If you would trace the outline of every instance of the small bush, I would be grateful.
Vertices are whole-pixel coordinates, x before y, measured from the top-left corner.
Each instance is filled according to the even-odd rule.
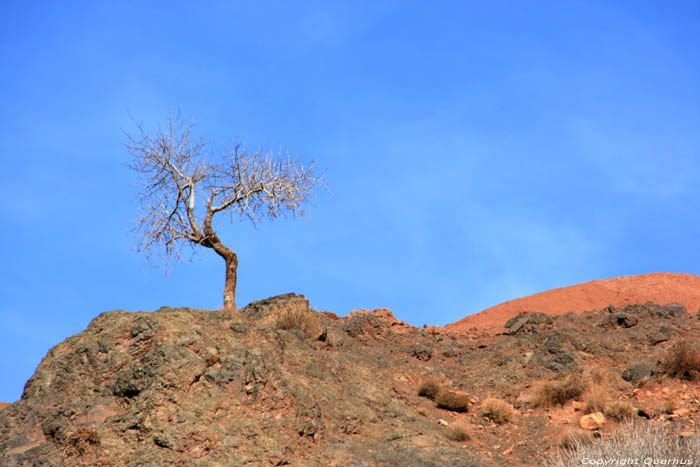
[[[445,428],[445,436],[449,439],[455,441],[469,441],[470,437],[468,429],[466,422],[460,420],[453,423],[449,425]]]
[[[546,465],[552,467],[563,467],[583,464],[593,459],[674,459],[679,460],[700,458],[700,433],[696,432],[681,435],[681,425],[667,425],[636,421],[622,424],[619,430],[611,436],[606,436],[588,443],[573,442],[570,448],[566,450],[559,449],[553,456],[548,459]]]
[[[551,407],[559,405],[563,405],[570,400],[578,398],[585,390],[585,385],[579,374],[572,374],[564,382],[548,382],[541,385],[536,391],[533,402],[536,407]]]
[[[276,314],[275,319],[275,328],[286,330],[302,330],[309,338],[314,339],[320,334],[320,320],[315,312],[301,309],[285,309]]]
[[[572,450],[591,444],[594,440],[593,435],[588,431],[580,429],[570,429],[564,433],[559,442],[559,448],[567,450]]]
[[[441,385],[437,379],[433,378],[427,378],[422,380],[418,391],[418,395],[429,399],[435,401],[439,395],[442,391]]]
[[[590,376],[592,384],[600,385],[604,384],[608,379],[606,371],[600,367],[596,367],[591,370]]]
[[[467,412],[469,407],[470,400],[468,394],[454,391],[443,391],[438,396],[436,401],[438,407],[444,409],[456,412]]]
[[[487,417],[496,423],[501,424],[508,422],[512,422],[515,416],[515,410],[510,404],[502,400],[493,398],[486,398],[482,403],[480,409],[480,415]]]
[[[666,414],[672,414],[678,407],[677,401],[672,397],[668,397],[664,399],[664,400],[662,408],[662,412]]]
[[[662,363],[662,370],[668,375],[675,378],[691,381],[696,381],[700,380],[700,349],[692,346],[685,340],[680,340],[672,347]]]
[[[630,402],[626,401],[616,401],[611,403],[605,408],[604,415],[610,418],[619,422],[625,420],[633,418],[636,413],[636,409],[634,407]]]
[[[607,393],[602,387],[595,385],[590,388],[585,397],[585,402],[586,406],[585,409],[586,413],[600,412],[604,412],[606,407],[608,398]]]

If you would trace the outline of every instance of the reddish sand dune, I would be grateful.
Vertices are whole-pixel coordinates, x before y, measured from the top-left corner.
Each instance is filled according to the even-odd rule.
[[[609,305],[620,306],[650,302],[664,305],[673,302],[682,303],[690,313],[695,314],[700,307],[700,276],[686,274],[664,273],[654,273],[634,276],[625,276],[588,282],[551,290],[506,302],[473,315],[468,316],[457,322],[446,325],[445,328],[452,330],[463,330],[471,328],[488,329],[501,329],[507,320],[521,312],[543,312],[547,314],[562,314],[570,311],[579,312],[604,308]]]
[[[1,402],[0,403],[0,410],[1,410],[8,405],[9,405],[9,403]]]

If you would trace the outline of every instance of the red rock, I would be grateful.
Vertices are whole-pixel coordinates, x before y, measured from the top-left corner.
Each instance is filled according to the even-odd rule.
[[[585,407],[585,403],[578,401],[573,401],[572,403],[572,407],[574,411],[580,411],[584,409]]]

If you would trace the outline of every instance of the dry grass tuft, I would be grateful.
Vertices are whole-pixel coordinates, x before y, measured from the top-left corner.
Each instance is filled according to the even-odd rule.
[[[436,401],[437,403],[437,407],[456,412],[467,412],[470,404],[470,399],[468,394],[454,391],[443,391],[438,396]]]
[[[619,422],[625,420],[633,418],[636,413],[636,409],[630,402],[626,401],[616,401],[607,405],[604,412],[605,416]]]
[[[516,413],[512,405],[502,400],[494,398],[486,398],[482,403],[480,407],[480,415],[487,417],[496,423],[501,424],[513,421]]]
[[[691,381],[696,381],[700,380],[700,350],[696,346],[692,346],[687,340],[683,339],[675,343],[666,356],[662,364],[663,371],[668,375],[675,378]]]
[[[449,425],[445,429],[445,436],[449,439],[455,441],[468,441],[470,437],[467,423],[463,421],[459,420]]]
[[[552,467],[562,467],[585,464],[596,459],[632,459],[645,458],[657,460],[683,460],[700,458],[700,433],[696,431],[681,435],[682,426],[678,425],[636,421],[623,423],[618,431],[609,436],[583,443],[574,441],[569,449],[560,449],[552,454],[545,465]]]
[[[672,414],[678,407],[677,401],[676,400],[674,396],[669,396],[664,399],[662,407],[662,412],[666,414]]]
[[[586,413],[600,412],[604,412],[606,408],[608,399],[607,391],[606,391],[601,387],[597,385],[593,385],[586,394],[585,399],[585,409]]]
[[[596,385],[602,385],[606,383],[608,379],[607,371],[601,367],[597,366],[591,370],[590,378],[591,376],[591,382]]]
[[[570,429],[564,433],[559,442],[559,448],[567,450],[573,450],[580,446],[585,446],[593,443],[594,439],[593,435],[588,431],[580,429]]]
[[[538,387],[535,393],[533,402],[536,407],[553,407],[558,405],[562,405],[569,401],[577,398],[585,391],[586,387],[580,375],[575,373],[570,375],[567,379],[562,382],[547,382]]]
[[[301,330],[311,339],[316,339],[320,333],[320,320],[316,313],[310,310],[294,309],[285,309],[277,313],[274,318],[275,328],[286,330]]]
[[[418,395],[429,399],[435,401],[439,395],[442,391],[442,387],[439,381],[436,378],[430,377],[421,381],[418,391]]]

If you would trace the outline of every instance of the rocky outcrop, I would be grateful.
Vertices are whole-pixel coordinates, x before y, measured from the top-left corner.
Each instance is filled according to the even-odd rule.
[[[550,316],[572,313],[581,313],[588,310],[599,310],[611,305],[617,308],[650,302],[661,304],[675,302],[693,314],[697,313],[700,308],[700,276],[688,274],[668,273],[653,273],[631,276],[624,276],[587,282],[550,290],[505,302],[447,325],[446,328],[452,330],[465,330],[473,328],[500,331],[508,320],[523,312],[529,313],[540,312]]]
[[[152,313],[116,311],[99,314],[84,331],[52,348],[26,386],[21,399],[0,412],[0,465],[133,465],[136,458],[139,465],[265,465],[473,465],[477,457],[438,434],[436,425],[407,403],[413,388],[395,387],[391,359],[378,344],[373,351],[363,350],[363,339],[378,334],[376,320],[391,321],[390,313],[355,313],[348,319],[338,320],[309,310],[307,299],[291,294],[253,303],[237,313],[164,307]],[[285,310],[307,310],[334,339],[311,339],[300,331],[276,329],[272,315]],[[392,340],[392,326],[384,327],[380,336],[384,342]],[[429,443],[415,442],[427,434],[432,437]],[[420,331],[403,323],[394,327]],[[404,355],[411,354],[407,344]]]
[[[635,392],[635,385],[658,375],[660,361],[679,335],[698,336],[700,322],[676,305],[647,304],[552,316],[535,312],[518,315],[496,336],[476,336],[434,327],[417,328],[400,321],[387,309],[357,310],[346,317],[311,310],[304,296],[288,294],[251,303],[239,313],[164,307],[154,312],[111,311],[95,317],[86,330],[51,348],[26,386],[21,399],[0,410],[0,465],[86,466],[251,465],[449,466],[542,464],[558,430],[549,409],[533,408],[528,395],[544,381],[566,381],[572,373],[590,379],[595,366],[606,364],[611,389],[634,399],[640,416],[655,417],[657,406],[647,404],[647,390]],[[512,421],[498,426],[469,406],[493,397],[513,405],[517,412]],[[418,396],[424,382],[432,380],[437,388],[437,402]],[[674,419],[696,417],[695,407],[686,403],[687,415],[674,415]],[[448,431],[459,426],[460,437]]]
[[[542,331],[552,324],[552,318],[541,312],[532,313],[522,312],[507,321],[504,326],[506,329],[506,334],[513,335],[521,333],[529,333]]]

